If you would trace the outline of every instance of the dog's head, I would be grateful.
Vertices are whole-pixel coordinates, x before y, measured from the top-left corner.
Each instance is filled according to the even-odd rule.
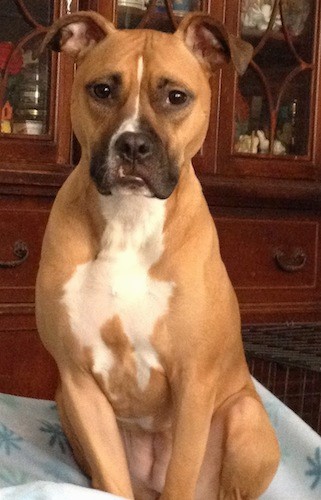
[[[188,163],[200,148],[207,132],[210,106],[210,90],[209,79],[212,72],[231,60],[239,74],[243,74],[252,56],[252,46],[229,33],[221,23],[202,13],[187,15],[174,35],[150,30],[119,30],[97,13],[91,12],[79,12],[59,19],[49,30],[44,40],[42,49],[49,43],[54,50],[67,52],[76,60],[78,66],[74,82],[71,109],[73,128],[82,148],[82,154],[90,168],[90,174],[100,193],[110,194],[117,190],[165,199],[169,197],[177,184],[181,168]]]

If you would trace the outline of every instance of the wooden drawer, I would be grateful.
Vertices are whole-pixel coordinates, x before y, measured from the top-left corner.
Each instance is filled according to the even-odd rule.
[[[215,220],[219,235],[222,255],[225,262],[231,279],[235,287],[240,289],[285,288],[315,288],[317,280],[317,269],[318,235],[319,225],[317,221],[240,219],[219,218]]]
[[[291,219],[287,220],[284,213],[278,218],[265,218],[262,212],[262,218],[241,217],[236,214],[224,216],[220,214],[215,220],[219,235],[222,257],[236,291],[240,305],[243,322],[310,321],[316,321],[321,319],[321,278],[318,268],[320,248],[319,220]]]
[[[25,204],[21,201],[11,208],[7,208],[3,205],[0,206],[0,304],[11,303],[30,303],[34,302],[34,289],[37,271],[39,264],[42,240],[49,214],[49,210],[38,209],[30,207],[30,204]]]

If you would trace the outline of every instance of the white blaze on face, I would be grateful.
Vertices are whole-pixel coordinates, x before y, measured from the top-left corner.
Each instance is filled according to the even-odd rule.
[[[139,132],[139,119],[140,97],[140,92],[144,66],[143,61],[143,56],[139,56],[137,64],[137,93],[135,101],[135,107],[133,115],[128,118],[122,122],[120,126],[116,131],[111,138],[110,143],[110,149],[112,149],[115,143],[119,136],[125,132]]]
[[[138,91],[136,100],[135,111],[135,115],[136,119],[137,119],[139,115],[140,95],[141,85],[143,73],[144,65],[143,61],[143,57],[141,55],[138,60],[137,71],[137,75]]]

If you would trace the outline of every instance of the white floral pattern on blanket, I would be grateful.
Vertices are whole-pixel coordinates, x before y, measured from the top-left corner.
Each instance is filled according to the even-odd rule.
[[[45,401],[0,394],[0,499],[33,499],[40,498],[34,493],[41,490],[41,498],[51,499],[58,498],[58,493],[66,499],[79,497],[86,498],[97,498],[93,491],[88,489],[90,485],[89,479],[80,471],[74,460],[69,445],[60,425],[55,402]],[[259,384],[255,382],[278,435],[282,453],[282,460],[276,476],[266,493],[260,498],[264,500],[315,500],[321,498],[321,438],[296,415]],[[117,498],[106,494],[106,498]]]

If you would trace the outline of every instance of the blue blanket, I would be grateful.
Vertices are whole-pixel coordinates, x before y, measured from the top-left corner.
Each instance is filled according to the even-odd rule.
[[[51,402],[0,394],[0,499],[9,500],[79,499],[108,500],[117,499],[114,495],[92,490],[88,479],[79,469],[74,460],[68,443],[59,422],[55,403]],[[267,491],[260,499],[266,500],[316,500],[321,498],[321,437],[305,424],[302,420],[257,382],[255,382],[278,436],[282,453],[282,460],[275,478]]]

